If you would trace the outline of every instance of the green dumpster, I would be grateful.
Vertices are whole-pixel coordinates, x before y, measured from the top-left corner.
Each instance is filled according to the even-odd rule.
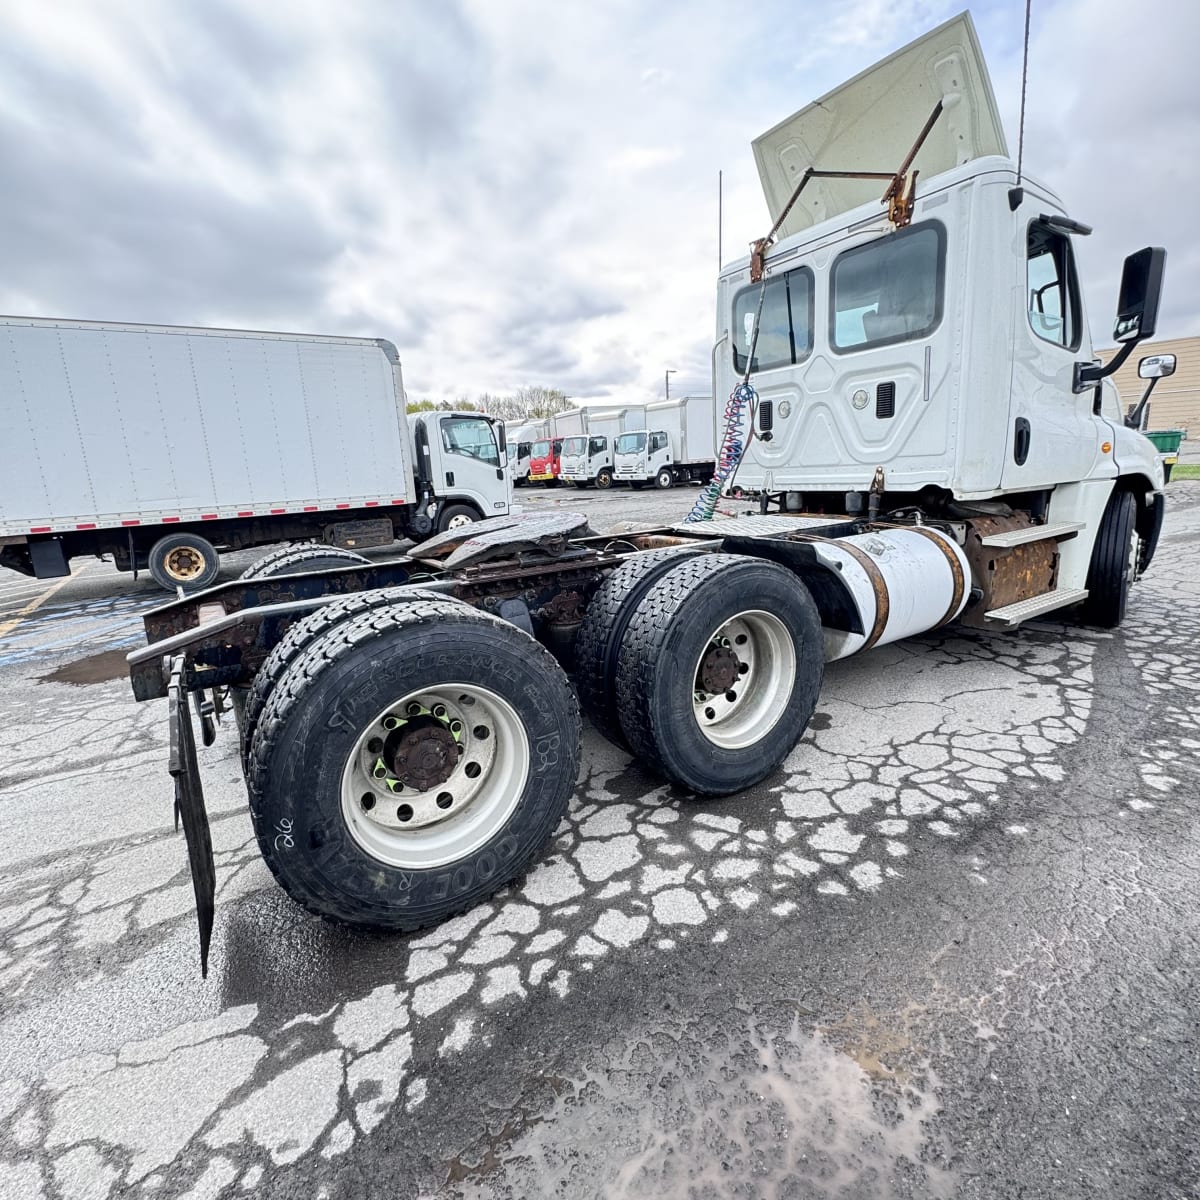
[[[1178,450],[1186,434],[1184,430],[1145,431],[1145,436],[1154,444],[1162,458],[1164,473],[1164,481],[1169,482],[1173,467],[1178,460]]]

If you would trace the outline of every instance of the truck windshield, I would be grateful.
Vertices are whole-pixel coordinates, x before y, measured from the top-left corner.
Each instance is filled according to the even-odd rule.
[[[615,452],[621,454],[633,453],[642,451],[645,446],[646,432],[624,433],[616,439]]]
[[[580,455],[585,454],[586,438],[582,437],[571,437],[564,440],[562,444],[562,455]]]
[[[533,443],[531,450],[531,456],[537,458],[547,457],[550,453],[550,445],[549,440],[540,440]]]

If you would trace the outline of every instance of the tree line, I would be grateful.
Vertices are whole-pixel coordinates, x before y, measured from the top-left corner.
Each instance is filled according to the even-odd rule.
[[[520,388],[510,395],[499,395],[485,392],[475,396],[461,395],[452,400],[434,400],[406,397],[407,412],[459,410],[485,412],[509,422],[520,420],[535,420],[550,416],[566,408],[570,398],[560,389],[533,385]]]

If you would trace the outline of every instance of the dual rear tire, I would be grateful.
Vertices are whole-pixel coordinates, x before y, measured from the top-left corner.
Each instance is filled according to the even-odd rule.
[[[682,788],[704,795],[725,795],[753,786],[776,769],[798,740],[813,713],[823,674],[824,656],[820,617],[809,592],[791,572],[776,564],[734,555],[711,553],[675,555],[664,551],[659,558],[643,554],[611,575],[591,601],[576,645],[581,703],[601,732],[628,748],[647,765]]]

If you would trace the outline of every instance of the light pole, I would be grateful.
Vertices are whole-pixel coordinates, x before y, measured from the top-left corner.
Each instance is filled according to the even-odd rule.
[[[674,369],[666,369],[664,373],[665,395],[666,400],[669,400],[670,396],[669,387],[669,376],[674,373],[678,372]]]

